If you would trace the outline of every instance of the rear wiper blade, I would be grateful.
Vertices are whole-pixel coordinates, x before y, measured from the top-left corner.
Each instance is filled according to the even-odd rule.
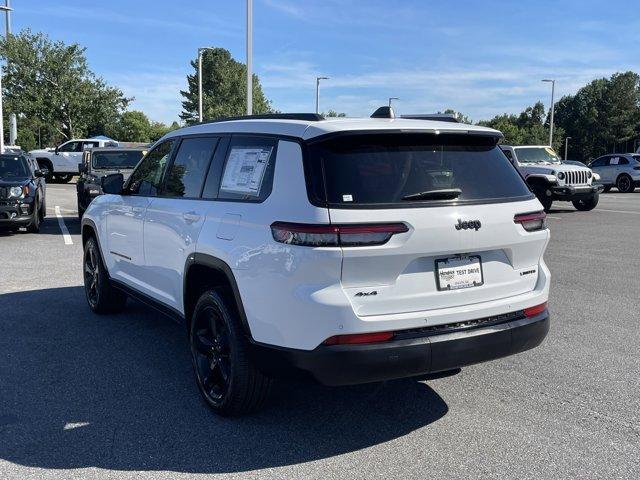
[[[441,199],[454,199],[458,197],[462,194],[462,190],[458,188],[452,188],[448,189],[441,189],[424,191],[406,195],[401,200],[418,200]]]

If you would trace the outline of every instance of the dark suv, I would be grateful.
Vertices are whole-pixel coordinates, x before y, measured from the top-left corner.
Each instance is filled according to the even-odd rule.
[[[46,215],[46,187],[44,177],[44,173],[40,171],[35,160],[23,153],[0,154],[0,228],[16,231],[21,227],[26,227],[28,232],[35,233],[39,232],[41,223]]]
[[[77,190],[78,214],[80,218],[83,216],[84,212],[93,199],[102,193],[101,178],[106,175],[114,173],[122,173],[125,179],[129,177],[134,168],[146,152],[146,148],[135,148],[104,147],[85,150],[83,157],[83,162],[79,164],[79,168],[80,176],[77,182]]]

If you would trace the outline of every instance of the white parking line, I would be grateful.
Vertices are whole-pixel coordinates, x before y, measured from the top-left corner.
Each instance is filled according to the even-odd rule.
[[[562,219],[562,217],[555,216],[549,215],[547,215],[546,218],[557,219]]]
[[[616,213],[627,214],[636,215],[640,215],[640,212],[625,211],[597,208],[595,211],[609,212]]]
[[[60,228],[63,235],[65,245],[73,245],[73,241],[65,224],[59,206],[55,206],[55,212],[58,222]]]

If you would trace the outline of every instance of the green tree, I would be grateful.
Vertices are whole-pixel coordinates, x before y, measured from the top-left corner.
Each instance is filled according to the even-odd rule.
[[[570,156],[585,162],[603,154],[633,150],[636,141],[640,138],[640,75],[630,72],[617,73],[608,78],[602,78],[594,80],[573,95],[563,97],[556,106],[556,123],[563,128],[567,135],[571,137]]]
[[[334,110],[330,109],[327,113],[322,112],[321,115],[326,118],[343,118],[347,116],[346,113],[338,112]]]
[[[223,117],[244,115],[246,111],[246,65],[233,59],[229,51],[221,47],[203,51],[203,116],[205,120],[211,120]],[[183,111],[179,117],[188,124],[198,123],[198,62],[195,60],[190,62],[194,70],[193,74],[187,75],[188,90],[180,92],[185,99],[182,103]],[[258,114],[269,113],[272,106],[263,93],[258,76],[253,74],[253,113]]]
[[[16,35],[12,35],[0,42],[0,54],[8,60],[3,68],[3,83],[5,112],[18,114],[21,125],[18,141],[31,142],[39,136],[43,145],[52,144],[74,137],[105,133],[130,102],[119,89],[109,86],[89,69],[85,55],[85,49],[77,44],[67,44],[49,39],[45,34],[25,30]],[[26,129],[32,130],[32,135],[27,135]]]

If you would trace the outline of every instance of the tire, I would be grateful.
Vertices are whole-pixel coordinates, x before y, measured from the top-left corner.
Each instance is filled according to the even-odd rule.
[[[539,190],[536,190],[535,194],[538,200],[539,200],[543,207],[544,211],[548,213],[550,211],[553,201],[550,197],[548,197],[545,193],[546,190],[542,189],[543,190],[537,189]]]
[[[610,186],[605,186],[603,190],[603,193],[608,193],[610,192],[612,187]]]
[[[123,292],[117,289],[112,286],[101,257],[97,242],[93,236],[86,243],[84,248],[83,269],[83,274],[86,298],[90,308],[95,313],[100,314],[115,313],[121,311],[125,306],[127,299],[127,295]]]
[[[201,295],[194,310],[189,327],[189,340],[193,367],[198,388],[207,405],[215,412],[223,416],[236,416],[256,411],[262,407],[267,400],[273,381],[262,374],[253,363],[249,355],[249,346],[237,314],[225,298],[224,290],[209,290]]]
[[[631,177],[627,174],[623,174],[618,177],[616,182],[616,186],[619,192],[624,193],[631,193],[635,190],[635,186],[633,181]]]
[[[56,174],[55,176],[57,181],[64,184],[67,183],[69,183],[73,177],[73,174]]]
[[[572,202],[575,208],[580,211],[589,211],[594,209],[597,205],[599,201],[599,194],[595,193],[593,196],[585,200],[576,200]]]
[[[31,223],[27,227],[27,233],[39,233],[40,229],[41,221],[41,212],[38,203],[37,199],[36,199],[34,208],[35,210],[33,214],[33,219]]]
[[[45,169],[49,172],[45,175],[45,179],[47,182],[51,182],[53,178],[53,168],[51,162],[47,159],[40,159],[36,159],[36,160],[40,169]]]

